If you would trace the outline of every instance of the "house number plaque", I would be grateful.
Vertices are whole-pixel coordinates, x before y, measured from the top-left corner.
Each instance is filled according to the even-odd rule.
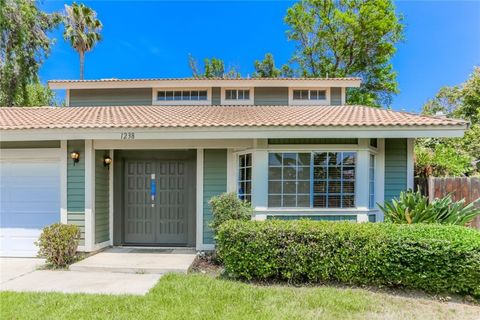
[[[135,138],[135,133],[133,132],[121,132],[120,135],[121,133],[121,138],[119,139],[126,140],[134,140]]]

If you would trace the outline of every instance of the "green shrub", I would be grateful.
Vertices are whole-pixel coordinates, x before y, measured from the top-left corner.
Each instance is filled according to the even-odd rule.
[[[250,203],[239,199],[237,193],[225,193],[211,198],[209,202],[212,208],[213,216],[212,223],[211,221],[210,226],[213,230],[214,234],[216,234],[219,226],[226,221],[231,220],[241,220],[246,221],[251,219],[253,213],[253,209]]]
[[[39,248],[39,255],[45,258],[48,264],[49,264],[56,268],[64,267],[74,262],[80,235],[80,231],[78,227],[79,226],[56,223],[44,228],[36,244]]]
[[[386,221],[397,223],[436,223],[462,225],[463,226],[467,223],[472,221],[476,216],[480,215],[480,209],[474,207],[474,202],[464,206],[464,199],[454,202],[450,195],[440,199],[436,199],[430,203],[427,197],[422,195],[419,191],[415,192],[409,190],[400,194],[399,199],[394,199],[389,202],[386,202],[384,206],[379,205],[379,208],[383,211]]]
[[[432,292],[446,292],[471,295],[480,297],[480,232],[465,227],[433,224],[423,224],[409,225],[382,223],[367,223],[359,224],[347,222],[285,221],[228,221],[221,226],[217,238],[217,250],[221,257],[228,275],[251,280],[282,280],[292,282],[312,282],[337,281],[350,284],[374,285],[420,289]]]

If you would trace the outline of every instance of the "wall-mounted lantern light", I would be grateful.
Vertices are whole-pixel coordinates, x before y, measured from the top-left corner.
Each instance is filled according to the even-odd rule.
[[[108,156],[105,156],[103,160],[104,166],[108,168],[109,168],[110,164],[112,163],[112,159]]]
[[[72,151],[74,152],[71,152],[70,156],[73,161],[73,162],[74,167],[76,163],[79,162],[80,157],[80,153],[76,151]]]

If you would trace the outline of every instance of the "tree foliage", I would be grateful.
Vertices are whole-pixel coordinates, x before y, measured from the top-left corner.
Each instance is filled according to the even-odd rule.
[[[450,118],[460,118],[470,122],[470,126],[463,138],[434,138],[418,139],[416,147],[416,174],[420,176],[427,176],[431,174],[438,176],[452,175],[457,176],[479,172],[480,156],[480,68],[476,67],[466,82],[457,86],[450,87],[446,86],[441,88],[435,97],[426,102],[422,109],[422,113],[428,115],[434,115],[440,112]]]
[[[255,60],[254,65],[255,71],[253,74],[253,78],[268,78],[289,77],[293,77],[294,73],[293,69],[289,65],[283,64],[279,70],[276,66],[274,58],[272,53],[266,53],[262,61]]]
[[[71,6],[65,5],[65,13],[64,22],[65,26],[64,35],[65,40],[69,41],[72,47],[79,53],[80,63],[80,79],[84,79],[84,57],[85,53],[93,49],[93,48],[101,39],[100,32],[102,28],[102,23],[97,18],[96,12],[83,4],[79,4],[73,3]]]
[[[395,46],[403,37],[403,31],[402,18],[395,13],[395,8],[391,0],[378,0],[374,1],[356,0],[306,0],[295,4],[288,9],[285,21],[289,26],[288,39],[296,42],[296,52],[291,60],[298,65],[300,75],[307,77],[338,77],[357,76],[363,78],[362,87],[349,90],[348,102],[354,104],[361,104],[373,106],[390,105],[392,94],[398,92],[396,76],[390,61],[396,50]]]
[[[33,97],[29,95],[33,88],[38,88],[38,71],[44,59],[49,54],[52,41],[47,35],[47,32],[55,28],[61,20],[60,15],[56,14],[48,14],[40,10],[34,1],[24,0],[0,0],[0,106],[27,106],[32,105],[32,99],[35,100],[39,97]]]
[[[223,60],[214,57],[210,59],[205,58],[203,62],[203,67],[199,67],[197,60],[193,56],[189,55],[189,66],[191,70],[193,78],[240,78],[241,76],[240,71],[239,73],[238,68],[231,66],[227,69],[225,68],[225,64]]]

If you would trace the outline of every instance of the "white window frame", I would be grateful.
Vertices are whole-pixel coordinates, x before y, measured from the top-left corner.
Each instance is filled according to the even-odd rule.
[[[251,183],[250,198],[250,203],[254,192],[253,187],[253,169],[254,165],[253,158],[254,157],[253,152],[249,151],[245,151],[243,152],[239,152],[235,153],[235,192],[238,196],[240,195],[238,191],[239,191],[240,175],[239,177],[240,169],[240,156],[244,156],[250,154],[251,158],[251,167],[250,165],[251,172],[250,185]],[[246,181],[248,180],[243,180]]]
[[[299,149],[295,150],[268,150],[268,154],[273,153],[310,153],[311,158],[310,167],[310,207],[270,207],[268,201],[268,197],[270,194],[268,190],[266,190],[267,196],[267,211],[278,211],[286,209],[288,210],[311,211],[345,211],[356,210],[358,207],[358,190],[357,186],[359,166],[358,167],[359,149],[348,150],[351,148],[329,150],[332,148],[326,148],[324,149],[309,149],[303,150]],[[355,160],[355,164],[354,189],[354,207],[314,207],[313,204],[314,193],[313,190],[313,173],[313,157],[314,153],[324,153],[322,152],[331,153],[335,153],[354,152],[356,161]],[[267,161],[267,172],[270,166]],[[268,181],[270,181],[268,174],[267,176]],[[328,191],[327,194],[327,202],[328,200]],[[281,180],[283,182],[283,176]],[[327,178],[326,181],[330,181]],[[328,189],[328,182],[327,187]]]
[[[220,96],[221,105],[253,105],[254,103],[254,88],[252,87],[222,87],[221,90],[221,98]],[[249,90],[249,99],[245,100],[227,100],[226,97],[226,90]]]
[[[375,209],[376,207],[376,194],[375,190],[376,186],[376,180],[377,178],[375,173],[376,169],[377,162],[376,155],[375,153],[370,153],[369,156],[369,184],[368,186],[369,190],[368,195],[369,209]],[[373,192],[370,186],[373,182]],[[372,197],[373,199],[373,203],[371,203]]]
[[[330,105],[331,101],[331,97],[330,88],[328,87],[289,87],[289,105],[296,105],[301,106],[306,105]],[[293,97],[293,91],[295,90],[325,90],[326,94],[326,99],[324,100],[308,100],[310,99],[294,100]]]
[[[156,88],[152,90],[152,105],[165,105],[169,106],[176,105],[212,105],[212,87],[196,87],[198,88],[192,87],[168,87],[162,88]],[[157,100],[158,92],[161,91],[207,91],[207,100],[172,100],[168,101],[164,100]]]

